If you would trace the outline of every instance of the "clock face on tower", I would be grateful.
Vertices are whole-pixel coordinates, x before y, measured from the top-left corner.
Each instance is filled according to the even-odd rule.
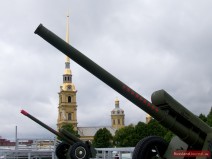
[[[67,90],[71,90],[72,86],[70,85],[68,85],[67,88]]]

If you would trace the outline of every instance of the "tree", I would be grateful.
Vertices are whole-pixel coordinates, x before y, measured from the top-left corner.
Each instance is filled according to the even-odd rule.
[[[94,147],[99,148],[105,148],[114,146],[112,144],[112,139],[113,139],[112,135],[109,130],[108,130],[105,128],[101,129],[99,129],[96,133],[94,137],[93,143]]]
[[[212,106],[211,109],[208,115],[207,116],[207,122],[206,123],[210,126],[212,127]]]
[[[62,125],[61,129],[65,129],[66,130],[70,133],[74,135],[79,138],[80,136],[76,130],[75,132],[73,125],[69,123],[67,124]],[[60,139],[62,138],[58,137],[59,140],[62,140]]]
[[[202,121],[207,122],[207,117],[203,114],[201,113],[199,116],[199,117]]]
[[[138,123],[135,127],[135,133],[137,141],[138,142],[145,137],[148,136],[147,126],[148,125],[143,122],[138,122]]]
[[[164,137],[168,131],[167,129],[162,126],[154,119],[150,121],[147,125],[147,136],[157,136]]]
[[[120,129],[116,131],[114,138],[114,142],[116,146],[121,147],[134,147],[139,141],[145,137],[150,136],[159,136],[163,138],[167,134],[167,139],[170,140],[170,139],[172,135],[170,132],[168,135],[167,133],[168,131],[167,129],[162,126],[155,120],[151,120],[148,124],[146,124],[142,122],[138,122],[138,123],[136,126],[130,125]]]
[[[168,142],[170,142],[174,135],[171,131],[169,131],[165,134],[164,139]]]
[[[133,125],[128,125],[130,126],[127,126],[116,131],[114,138],[114,144],[118,147],[134,147],[137,143],[137,137],[135,131],[135,129]]]

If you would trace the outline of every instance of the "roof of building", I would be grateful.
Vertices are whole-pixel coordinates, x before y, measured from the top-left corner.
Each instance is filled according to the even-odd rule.
[[[78,134],[81,136],[95,136],[96,133],[99,129],[104,128],[105,128],[110,131],[110,132],[114,137],[115,133],[116,130],[118,130],[114,128],[109,126],[100,126],[98,127],[78,127]]]
[[[124,110],[120,108],[115,108],[111,111],[111,115],[124,115]]]

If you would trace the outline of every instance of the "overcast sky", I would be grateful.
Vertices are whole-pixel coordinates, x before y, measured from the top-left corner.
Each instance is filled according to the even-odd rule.
[[[52,137],[53,135],[26,117],[20,114],[20,110],[24,109],[52,127],[56,128],[58,108],[58,94],[62,80],[62,76],[65,65],[65,56],[33,32],[40,23],[65,40],[66,16],[69,9],[70,17],[70,44],[76,48],[149,100],[153,92],[160,89],[164,89],[187,108],[197,115],[201,113],[207,115],[212,105],[212,53],[212,1],[208,0],[136,0],[68,0],[59,1],[53,0],[11,0],[9,1],[1,1],[0,8],[0,70],[1,74],[0,87],[0,136],[14,140],[16,124],[18,128],[18,137],[23,138],[35,137],[34,138]],[[140,121],[145,121],[145,113],[74,62],[70,62],[73,75],[73,82],[77,88],[78,126],[94,126],[111,125],[110,112],[114,107],[114,101],[116,97],[120,100],[120,107],[125,110],[126,124],[135,124]]]

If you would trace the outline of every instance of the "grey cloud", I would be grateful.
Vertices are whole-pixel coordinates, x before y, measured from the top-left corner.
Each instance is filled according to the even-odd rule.
[[[70,9],[70,34],[71,44],[97,63],[137,91],[149,100],[152,92],[159,89],[165,89],[190,110],[196,114],[207,114],[211,106],[212,85],[211,60],[211,1],[207,0],[201,3],[197,0],[187,1],[150,1],[146,0],[129,2],[125,1],[100,1],[96,0],[84,1],[22,1],[6,1],[1,3],[0,16],[1,20],[0,27],[0,69],[1,73],[0,88],[0,112],[2,128],[0,132],[0,136],[12,138],[15,124],[19,126],[19,136],[24,137],[36,137],[51,136],[49,133],[19,113],[20,109],[25,109],[43,121],[56,128],[58,97],[59,88],[62,82],[62,77],[64,66],[64,56],[38,36],[33,33],[36,27],[41,23],[61,37],[65,39],[65,26],[67,10]],[[75,63],[71,61],[71,67],[73,74],[73,80],[78,91],[77,96],[79,126],[85,126],[110,125],[110,112],[114,106],[114,99],[118,97],[126,115],[126,123],[136,123],[141,120],[145,120],[145,113]],[[91,113],[97,109],[97,114]]]

